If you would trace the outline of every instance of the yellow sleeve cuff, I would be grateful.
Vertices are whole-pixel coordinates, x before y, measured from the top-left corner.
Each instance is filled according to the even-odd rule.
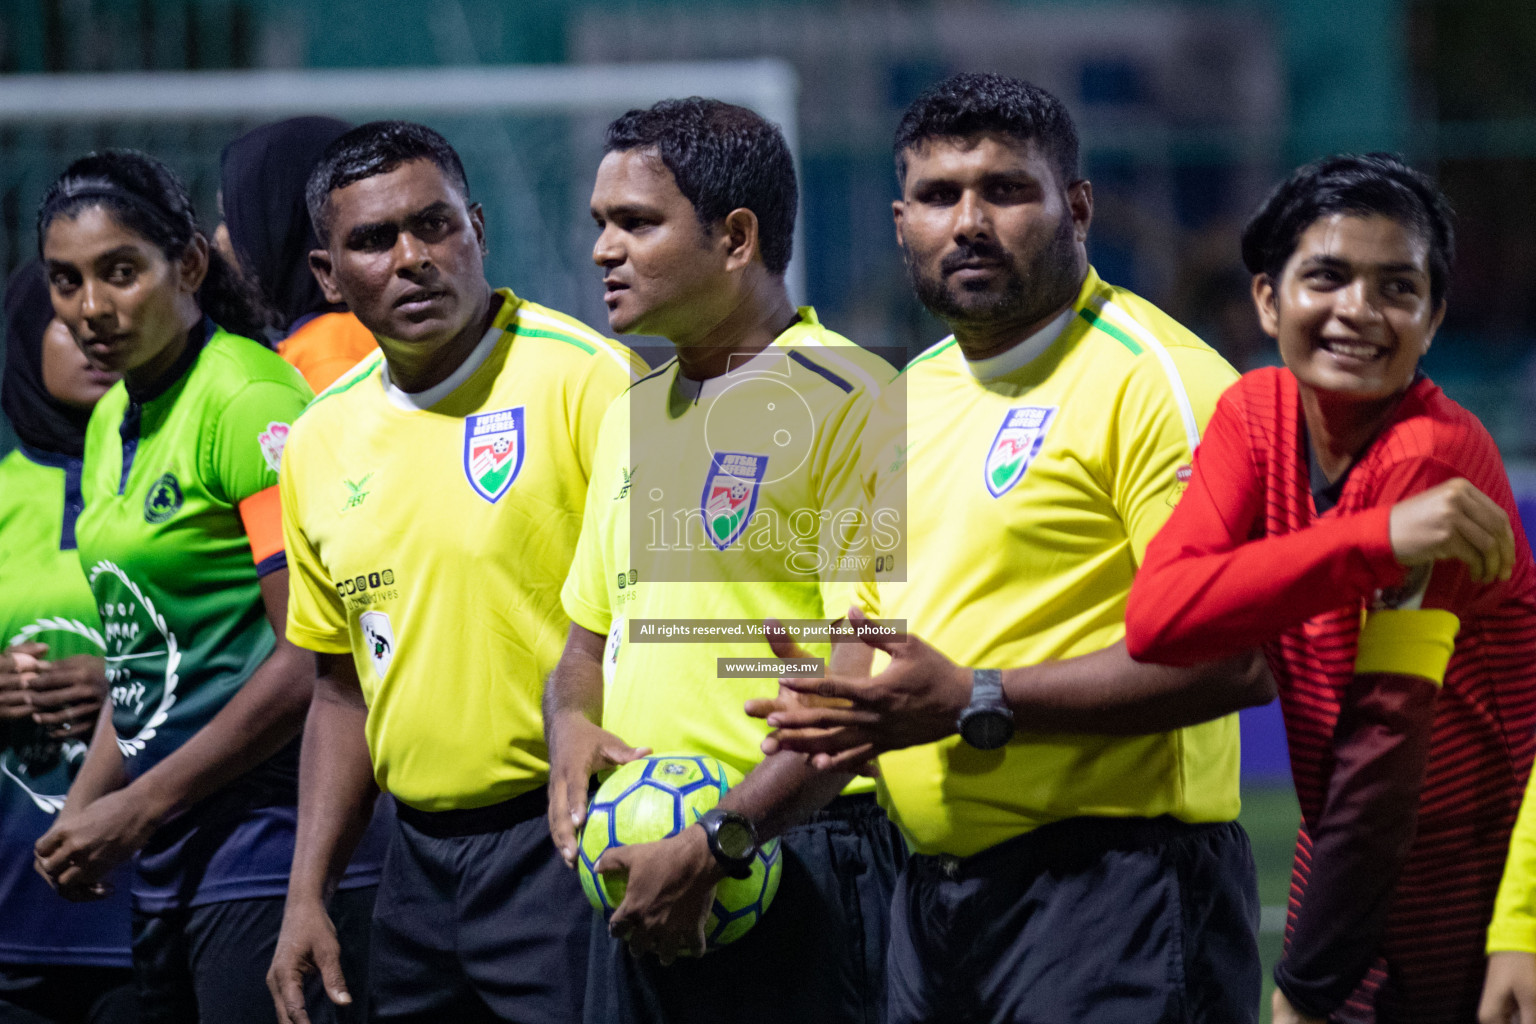
[[[1361,630],[1354,669],[1356,674],[1381,673],[1418,676],[1442,686],[1460,620],[1451,612],[1434,609],[1393,609],[1368,612]]]
[[[1520,952],[1536,954],[1536,919],[1526,914],[1517,918],[1511,917],[1501,921],[1497,917],[1488,930],[1486,952],[1490,954],[1500,952]]]

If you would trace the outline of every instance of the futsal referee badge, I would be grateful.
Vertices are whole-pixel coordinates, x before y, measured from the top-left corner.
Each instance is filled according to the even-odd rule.
[[[369,657],[379,678],[384,679],[391,664],[395,648],[395,639],[389,617],[386,613],[379,611],[367,611],[360,616],[360,626]]]
[[[701,506],[706,530],[710,540],[719,550],[724,551],[740,537],[756,508],[761,485],[766,471],[768,456],[715,451],[701,500]]]
[[[510,409],[472,415],[465,420],[464,468],[471,487],[487,501],[494,503],[505,494],[517,477],[523,465],[525,452],[524,406]]]
[[[1026,406],[1009,410],[986,456],[984,474],[986,486],[993,497],[1001,497],[1017,484],[1041,449],[1045,435],[1057,411],[1057,407],[1031,407]]]

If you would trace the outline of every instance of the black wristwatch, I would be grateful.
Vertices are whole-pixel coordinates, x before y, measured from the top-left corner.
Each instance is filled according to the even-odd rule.
[[[751,875],[752,863],[760,848],[755,830],[749,819],[739,813],[715,807],[704,813],[698,820],[705,832],[710,852],[730,877],[744,879]]]
[[[992,750],[1005,746],[1014,734],[1013,713],[1005,702],[1000,669],[974,669],[971,701],[958,718],[958,730],[964,742],[977,749]]]

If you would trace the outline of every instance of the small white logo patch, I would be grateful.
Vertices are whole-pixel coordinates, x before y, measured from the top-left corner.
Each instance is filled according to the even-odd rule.
[[[625,621],[623,617],[616,617],[613,621],[606,643],[602,668],[605,689],[612,684],[616,671],[622,640],[622,635]]]
[[[360,624],[367,649],[376,673],[380,679],[384,678],[391,664],[395,646],[395,639],[389,617],[386,613],[378,611],[367,611],[360,616]]]
[[[274,473],[278,472],[280,468],[280,462],[290,429],[288,424],[279,422],[269,422],[265,431],[258,435],[258,442],[264,458]]]

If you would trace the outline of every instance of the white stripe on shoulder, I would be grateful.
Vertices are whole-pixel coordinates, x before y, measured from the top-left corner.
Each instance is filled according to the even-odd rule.
[[[1156,357],[1169,383],[1180,412],[1191,454],[1198,448],[1200,441],[1200,429],[1189,397],[1177,367],[1167,349],[1156,336],[1121,308],[1102,295],[1094,295],[1088,301],[1098,314],[1112,320],[1115,326],[1129,334]]]
[[[840,348],[855,346],[850,340],[848,346],[831,345],[826,341],[823,332],[817,331],[812,334],[818,356],[841,370],[845,375],[857,379],[865,389],[874,392],[880,391],[881,384],[863,368],[840,353]]]
[[[519,318],[531,324],[535,323],[561,331],[588,342],[619,365],[633,383],[641,374],[615,342],[579,321],[549,309],[524,301],[518,312]]]

